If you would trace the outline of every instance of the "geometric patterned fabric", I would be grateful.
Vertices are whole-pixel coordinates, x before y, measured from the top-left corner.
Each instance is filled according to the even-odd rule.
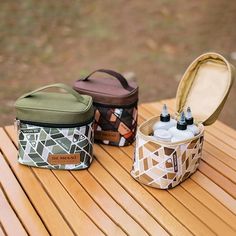
[[[131,175],[138,181],[149,186],[162,189],[167,189],[172,188],[182,182],[186,179],[192,174],[196,171],[199,164],[202,153],[203,141],[203,131],[200,136],[190,142],[176,145],[166,145],[164,146],[156,141],[149,141],[145,140],[139,135],[137,135],[136,146],[133,165]]]
[[[18,126],[19,148],[19,152],[18,161],[22,164],[31,166],[38,167],[53,169],[69,169],[71,170],[84,169],[89,167],[92,161],[93,145],[93,122],[79,127],[71,128],[57,128],[43,127],[24,123],[18,120],[19,124]],[[50,164],[48,160],[49,155],[59,155],[68,156],[68,154],[74,154],[79,156],[79,160],[74,164]]]
[[[135,139],[137,127],[137,104],[129,108],[120,108],[122,107],[117,108],[101,107],[96,104],[95,109],[96,107],[95,116],[95,124],[94,128],[95,132],[95,141],[105,144],[117,146],[125,146],[129,145],[133,143]],[[116,138],[115,140],[103,135],[98,138],[98,133],[102,133],[105,134],[105,132],[115,134]]]

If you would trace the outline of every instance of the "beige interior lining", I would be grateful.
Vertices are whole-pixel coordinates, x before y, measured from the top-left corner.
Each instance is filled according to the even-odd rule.
[[[205,57],[203,56],[199,58],[199,60],[194,61],[187,70],[182,79],[179,86],[177,93],[177,111],[178,113],[184,110],[189,106],[191,107],[193,115],[196,121],[203,123],[205,121],[214,114],[225,98],[228,92],[231,85],[231,70],[230,65],[217,54],[212,54],[212,56],[208,55]],[[216,114],[217,119],[218,114]]]

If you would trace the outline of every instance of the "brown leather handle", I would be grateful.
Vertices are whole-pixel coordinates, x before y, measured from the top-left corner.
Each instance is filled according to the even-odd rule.
[[[134,88],[131,87],[128,83],[124,76],[123,76],[119,73],[112,70],[106,69],[99,69],[97,70],[96,70],[89,74],[89,75],[82,79],[83,81],[87,81],[91,75],[92,75],[97,72],[102,72],[110,75],[117,79],[119,81],[123,88],[129,91],[132,91]]]

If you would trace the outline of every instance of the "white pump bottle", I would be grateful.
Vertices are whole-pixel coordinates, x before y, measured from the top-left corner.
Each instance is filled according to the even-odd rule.
[[[153,127],[153,131],[157,130],[158,129],[162,129],[167,130],[172,127],[176,125],[177,121],[171,118],[167,108],[166,104],[164,104],[162,110],[162,112],[160,116],[160,121],[159,121],[155,123],[154,123]]]
[[[186,116],[187,130],[192,132],[195,136],[200,133],[200,131],[198,127],[194,124],[194,119],[193,119],[190,107],[187,108]]]
[[[181,112],[181,115],[179,121],[178,121],[176,126],[169,129],[169,130],[172,135],[171,142],[177,142],[186,140],[194,137],[193,133],[187,130],[187,124],[185,118],[184,112]]]

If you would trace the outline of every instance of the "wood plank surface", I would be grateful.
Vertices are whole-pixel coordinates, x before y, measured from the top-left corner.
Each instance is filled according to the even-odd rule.
[[[46,228],[38,215],[35,211],[32,205],[28,199],[27,196],[24,191],[18,183],[18,182],[14,175],[9,166],[2,155],[0,153],[0,178],[2,186],[2,187],[7,195],[10,203],[14,208],[14,210],[17,214],[22,223],[29,234],[33,235],[37,234],[44,235],[49,235]]]
[[[7,235],[13,235],[26,236],[27,234],[27,233],[21,223],[11,206],[8,201],[4,193],[4,191],[1,185],[0,186],[0,221],[3,226],[5,231]]]
[[[0,129],[0,235],[132,235],[236,235],[236,131],[217,120],[213,125],[206,128],[202,160],[198,171],[176,188],[169,190],[160,190],[142,185],[134,180],[130,174],[133,161],[134,145],[120,148],[106,145],[94,145],[94,160],[89,170],[79,171],[72,171],[50,170],[23,166],[17,162],[17,135],[12,125]],[[151,117],[159,114],[163,104],[167,103],[172,113],[176,102],[172,99],[153,103],[141,104],[139,108],[139,124]]]

